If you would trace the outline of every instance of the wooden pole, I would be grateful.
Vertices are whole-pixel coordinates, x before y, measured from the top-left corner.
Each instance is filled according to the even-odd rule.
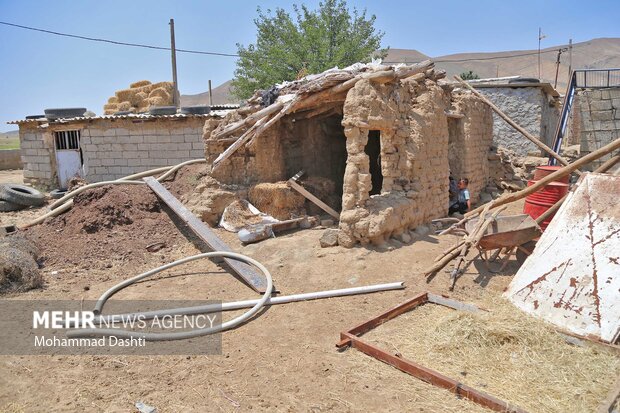
[[[176,51],[175,40],[174,19],[170,19],[169,26],[170,24],[171,48],[172,71],[173,79],[173,85],[174,89],[173,94],[173,102],[174,106],[179,107],[179,97],[177,77]]]
[[[527,196],[550,183],[572,173],[582,166],[586,165],[599,158],[620,148],[620,138],[601,148],[585,156],[547,176],[538,181],[533,185],[526,188],[520,191],[503,196],[490,202],[491,208],[495,208],[499,206],[514,202]],[[469,218],[479,213],[487,206],[483,205],[465,214],[465,218]]]
[[[566,166],[568,163],[565,159],[558,154],[540,140],[535,137],[513,121],[513,120],[500,109],[470,85],[458,76],[453,77],[488,105],[504,120],[528,139],[556,159],[562,164]]]

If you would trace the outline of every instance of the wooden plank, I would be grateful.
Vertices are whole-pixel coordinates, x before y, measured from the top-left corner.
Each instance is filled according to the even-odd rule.
[[[294,189],[313,203],[339,221],[339,213],[337,212],[315,196],[309,192],[294,180],[292,178],[288,180],[288,184]]]
[[[199,219],[153,177],[142,178],[152,191],[177,214],[182,221],[186,223],[193,232],[201,239],[214,251],[221,251],[234,252],[231,248],[212,231],[209,226]],[[224,258],[224,261],[228,264],[235,274],[242,278],[249,286],[258,292],[264,293],[267,285],[266,279],[249,265],[233,259]]]

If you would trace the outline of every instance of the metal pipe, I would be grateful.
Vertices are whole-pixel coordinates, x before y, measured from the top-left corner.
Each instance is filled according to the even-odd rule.
[[[210,304],[199,306],[180,308],[158,310],[143,312],[109,315],[105,316],[101,315],[95,317],[94,322],[97,323],[112,324],[135,318],[146,320],[167,315],[187,315],[206,314],[222,311],[230,311],[253,307],[259,300],[257,299],[248,300],[224,303],[220,304]],[[316,292],[296,294],[276,297],[271,297],[265,302],[265,306],[283,304],[302,301],[362,294],[400,289],[405,289],[404,282],[395,282],[391,283],[381,284]],[[68,328],[73,325],[67,325]]]

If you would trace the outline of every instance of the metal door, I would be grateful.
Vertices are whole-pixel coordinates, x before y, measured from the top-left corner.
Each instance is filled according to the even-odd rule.
[[[75,176],[83,177],[82,168],[82,158],[80,150],[80,131],[67,131],[55,132],[55,141],[57,168],[60,189],[66,189],[68,185],[68,181]]]

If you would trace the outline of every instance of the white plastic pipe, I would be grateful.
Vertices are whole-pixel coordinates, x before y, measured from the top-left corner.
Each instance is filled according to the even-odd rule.
[[[261,300],[258,299],[248,300],[224,303],[190,307],[149,311],[144,312],[99,316],[95,317],[95,323],[99,322],[111,324],[134,318],[142,319],[146,320],[165,315],[187,315],[206,314],[222,311],[230,311],[253,307]],[[271,297],[265,302],[265,306],[318,299],[328,298],[371,293],[405,288],[404,282],[394,282],[392,283],[380,284],[365,286],[298,294],[276,297]]]

